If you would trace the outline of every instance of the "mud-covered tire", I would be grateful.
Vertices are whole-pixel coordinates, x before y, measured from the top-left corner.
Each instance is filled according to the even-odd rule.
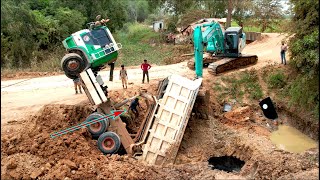
[[[121,145],[121,141],[119,136],[115,133],[110,131],[108,132],[106,132],[100,135],[99,139],[98,137],[97,145],[100,151],[104,153],[105,154],[112,154],[116,153],[119,149]]]
[[[72,76],[80,74],[86,68],[88,64],[81,56],[75,53],[69,53],[64,56],[61,61],[61,66],[64,72],[69,75]]]
[[[89,126],[87,126],[88,131],[91,133],[92,137],[96,139],[97,138],[102,134],[107,131],[107,130],[109,126],[109,120],[102,114],[96,112],[91,114],[86,118],[85,122],[91,121],[95,119],[99,119],[104,118],[104,120],[96,123]]]

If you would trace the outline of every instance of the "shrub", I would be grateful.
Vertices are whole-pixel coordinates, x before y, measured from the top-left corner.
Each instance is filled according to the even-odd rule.
[[[285,78],[286,80],[284,73],[282,71],[278,71],[278,72],[273,73],[268,76],[267,83],[269,88],[282,88],[286,85]]]

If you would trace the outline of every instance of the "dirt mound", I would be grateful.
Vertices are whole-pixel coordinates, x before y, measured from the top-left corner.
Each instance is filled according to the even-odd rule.
[[[26,122],[25,127],[21,131],[8,134],[2,134],[1,145],[1,160],[2,164],[1,177],[5,179],[19,179],[23,178],[28,179],[38,177],[42,179],[63,179],[67,177],[74,179],[91,179],[95,178],[100,179],[139,179],[145,176],[147,179],[160,178],[163,176],[156,174],[154,168],[145,166],[133,159],[123,156],[115,155],[109,156],[105,156],[96,148],[96,141],[91,139],[91,135],[84,129],[52,139],[49,134],[77,124],[83,121],[91,112],[90,108],[86,106],[48,105],[42,108],[38,114]]]

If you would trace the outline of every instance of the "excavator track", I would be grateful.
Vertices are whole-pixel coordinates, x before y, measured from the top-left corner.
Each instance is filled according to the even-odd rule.
[[[208,67],[210,63],[212,63],[220,60],[224,58],[222,57],[216,57],[209,55],[205,55],[203,58],[203,67]],[[187,65],[189,69],[194,70],[195,70],[195,65],[194,58],[192,58],[188,61]]]
[[[211,74],[215,75],[231,70],[236,69],[250,65],[253,65],[257,63],[258,59],[259,58],[255,55],[241,55],[243,56],[232,58],[224,58],[218,61],[211,63],[208,67],[208,72]]]

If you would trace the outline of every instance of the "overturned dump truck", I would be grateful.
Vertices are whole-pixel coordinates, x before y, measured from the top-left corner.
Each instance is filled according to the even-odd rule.
[[[202,81],[201,77],[193,81],[178,75],[172,75],[162,81],[159,86],[158,91],[158,95],[154,96],[145,91],[141,91],[139,96],[145,99],[148,108],[147,115],[136,134],[129,134],[126,128],[126,124],[119,117],[113,120],[109,120],[105,115],[110,114],[111,111],[119,108],[136,97],[133,97],[121,102],[114,104],[107,97],[105,91],[102,90],[103,82],[100,75],[95,76],[90,68],[80,74],[83,88],[89,100],[94,106],[96,110],[93,114],[89,115],[86,121],[105,117],[104,121],[99,122],[88,127],[88,131],[92,134],[92,137],[98,139],[97,146],[105,154],[110,154],[117,153],[121,144],[129,156],[133,156],[138,159],[149,164],[156,165],[162,165],[174,162],[186,127]]]

